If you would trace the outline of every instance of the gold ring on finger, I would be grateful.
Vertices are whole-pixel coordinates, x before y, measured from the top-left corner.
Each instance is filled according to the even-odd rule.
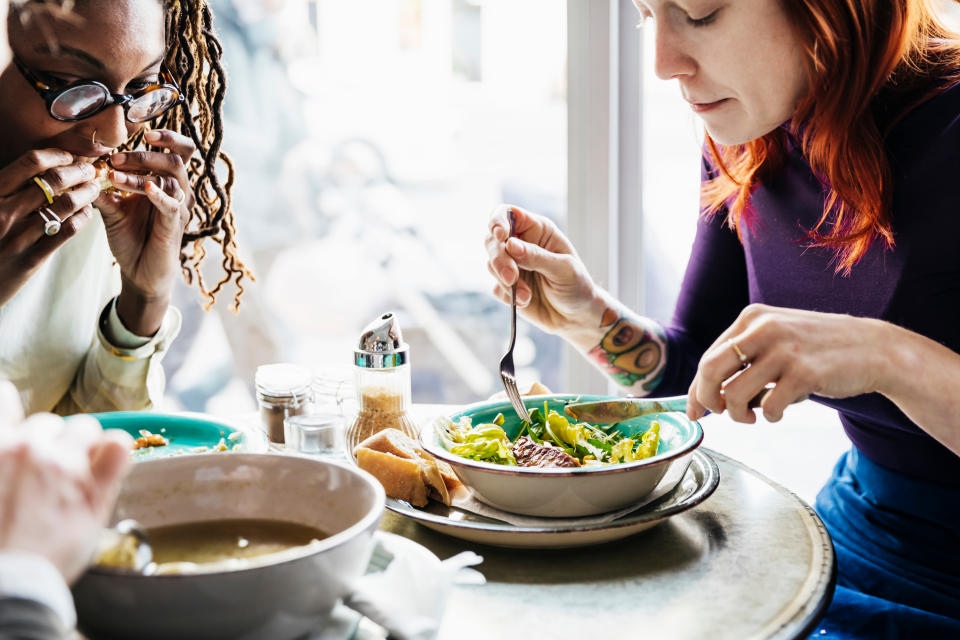
[[[42,191],[48,204],[53,204],[54,200],[54,194],[53,190],[49,184],[45,179],[38,175],[33,177],[33,181]]]
[[[736,342],[732,339],[727,339],[727,344],[735,353],[739,360],[741,365],[745,365],[749,364],[750,360],[744,353]]]
[[[50,236],[56,235],[60,232],[62,224],[62,220],[50,209],[46,207],[42,207],[36,211],[40,215],[44,222],[44,231],[45,235]]]

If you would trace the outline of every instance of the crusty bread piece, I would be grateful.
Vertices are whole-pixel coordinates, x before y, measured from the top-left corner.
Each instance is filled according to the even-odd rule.
[[[525,392],[520,395],[544,395],[551,394],[551,390],[545,385],[538,381],[534,381],[526,392]]]
[[[380,481],[388,496],[409,502],[415,506],[427,506],[427,489],[423,477],[420,464],[416,461],[358,446],[355,450],[356,459],[359,467],[370,473]]]
[[[368,437],[357,445],[357,449],[364,448],[391,454],[404,458],[411,459],[422,457],[420,453],[428,455],[414,440],[396,428],[386,428]]]
[[[373,451],[413,461],[419,465],[427,493],[431,497],[447,505],[451,504],[450,492],[461,484],[447,464],[437,460],[409,436],[397,429],[388,428],[373,434],[357,445],[353,452],[356,458],[361,450]]]
[[[459,488],[463,487],[463,484],[457,476],[449,464],[441,460],[436,460],[440,475],[444,482],[449,493],[452,494],[456,492]]]

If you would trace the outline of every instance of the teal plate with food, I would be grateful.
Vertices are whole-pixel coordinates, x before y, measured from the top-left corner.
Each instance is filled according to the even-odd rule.
[[[145,411],[126,411],[91,414],[106,429],[119,429],[125,431],[136,440],[131,456],[137,460],[177,455],[194,454],[225,451],[262,452],[267,450],[268,444],[264,434],[252,428],[245,428],[201,413],[161,413]]]

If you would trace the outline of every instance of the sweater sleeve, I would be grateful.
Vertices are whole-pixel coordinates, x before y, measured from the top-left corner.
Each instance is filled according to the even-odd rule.
[[[150,409],[156,406],[164,395],[165,379],[161,361],[171,342],[179,332],[181,321],[179,310],[170,306],[159,330],[147,343],[134,345],[127,339],[125,348],[115,344],[130,336],[117,335],[121,327],[111,300],[101,314],[97,335],[82,362],[68,391],[52,411],[60,415],[109,411]]]
[[[726,225],[727,209],[723,207],[712,215],[700,215],[694,242],[671,323],[665,329],[667,344],[667,360],[663,377],[655,392],[659,397],[686,393],[695,374],[701,356],[715,340],[737,317],[743,308],[749,304],[749,290],[744,249],[736,233]],[[701,176],[702,183],[711,177],[711,167],[704,158]]]

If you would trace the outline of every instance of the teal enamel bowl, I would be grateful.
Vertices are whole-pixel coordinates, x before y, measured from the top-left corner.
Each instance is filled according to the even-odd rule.
[[[689,465],[692,454],[704,437],[699,422],[689,420],[683,413],[670,412],[649,415],[618,423],[616,429],[626,436],[639,436],[655,422],[660,424],[660,442],[656,456],[639,461],[612,465],[574,468],[542,468],[505,466],[461,457],[447,451],[432,424],[426,426],[420,433],[421,443],[427,451],[449,464],[460,479],[483,502],[508,512],[540,517],[578,517],[599,514],[617,510],[641,501],[656,487],[672,465]],[[521,427],[521,421],[508,401],[493,401],[471,405],[449,416],[455,422],[464,417],[469,417],[475,425],[493,420],[498,413],[503,413],[505,420],[503,427],[512,441]],[[565,404],[617,398],[611,396],[556,394],[523,398],[527,410],[546,407],[562,414]]]

